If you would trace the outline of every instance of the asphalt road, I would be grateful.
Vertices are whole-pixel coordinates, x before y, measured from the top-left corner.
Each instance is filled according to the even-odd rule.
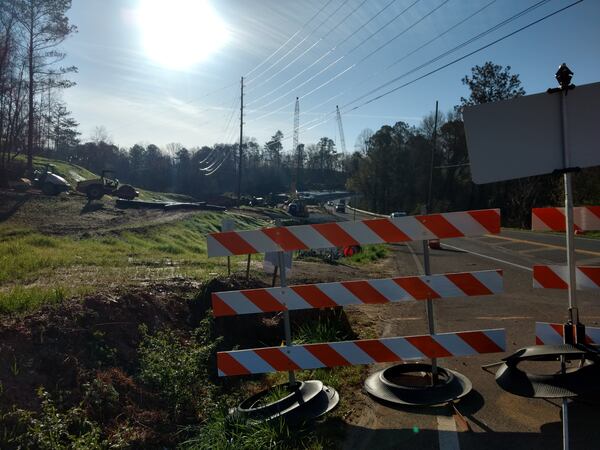
[[[503,229],[499,235],[447,240],[442,241],[442,250],[431,250],[432,273],[500,269],[504,271],[504,293],[500,295],[440,300],[434,301],[436,331],[443,332],[497,328],[506,328],[508,353],[504,354],[489,354],[466,358],[449,358],[440,361],[442,365],[466,375],[473,383],[474,391],[456,405],[467,420],[471,431],[459,431],[450,407],[397,409],[376,402],[361,392],[361,406],[349,419],[351,429],[345,447],[355,449],[387,449],[410,448],[450,450],[461,449],[562,449],[560,402],[518,397],[502,391],[496,384],[493,375],[482,370],[481,366],[496,361],[522,347],[535,344],[534,322],[564,322],[567,318],[567,292],[557,290],[533,289],[531,267],[535,264],[565,264],[564,236]],[[428,333],[423,301],[403,304],[358,306],[353,313],[366,315],[376,321],[381,337],[412,335]],[[600,449],[600,397],[571,401],[569,408],[571,450]],[[398,275],[422,274],[422,242],[413,243],[392,245],[394,268]],[[577,298],[581,320],[588,326],[600,326],[600,302],[597,291],[578,291]],[[577,264],[600,265],[600,240],[576,238]],[[335,214],[340,219],[353,220],[353,213]],[[372,371],[381,369],[373,365]],[[357,219],[370,218],[358,215]]]

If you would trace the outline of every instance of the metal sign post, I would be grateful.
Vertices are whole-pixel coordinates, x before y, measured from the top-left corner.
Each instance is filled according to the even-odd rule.
[[[283,290],[286,286],[287,283],[286,278],[285,255],[282,251],[278,253],[278,263],[280,274],[280,286]],[[284,326],[285,338],[286,346],[290,347],[292,346],[291,329],[290,317],[290,313],[287,308],[284,312]],[[294,371],[288,371],[289,379],[289,385],[290,389],[293,389],[296,383]]]
[[[428,331],[430,335],[435,335],[435,326],[434,307],[433,302],[429,294],[426,303],[426,309],[428,324]],[[424,267],[425,275],[431,275],[430,264],[430,259],[428,241],[422,241],[423,247],[424,263]],[[437,359],[432,357],[431,362],[432,370],[431,368],[432,384],[433,385],[437,384],[438,379]]]
[[[227,232],[234,231],[235,227],[235,223],[233,219],[229,218],[224,218],[222,221],[221,228],[221,232]],[[227,275],[230,276],[231,274],[231,260],[230,256],[227,256]]]
[[[563,62],[556,73],[556,78],[560,85],[559,94],[561,98],[561,123],[562,145],[564,172],[563,176],[564,180],[565,222],[566,249],[567,255],[567,263],[569,275],[568,280],[569,322],[573,327],[579,323],[576,302],[576,273],[574,239],[573,204],[572,183],[572,171],[571,160],[568,142],[567,104],[568,92],[575,87],[570,83],[573,74]],[[563,450],[570,449],[569,440],[568,413],[568,406],[567,399],[563,397],[561,406],[562,416]],[[573,335],[569,336],[565,332],[563,337],[565,343],[572,342]],[[563,374],[566,373],[565,359],[561,356],[561,370]],[[547,93],[552,93],[557,91],[549,89]]]
[[[435,325],[434,306],[430,295],[428,295],[426,302],[426,311],[428,326],[428,331],[430,335],[435,334]],[[423,251],[423,266],[426,277],[427,276],[431,275],[429,244],[428,240],[422,241]],[[431,377],[432,385],[436,385],[438,380],[438,374],[437,359],[432,357],[431,362]],[[422,207],[422,214],[427,214],[427,207]]]

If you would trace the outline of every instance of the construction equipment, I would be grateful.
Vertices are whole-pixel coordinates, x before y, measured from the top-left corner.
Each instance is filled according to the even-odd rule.
[[[131,200],[139,196],[139,192],[132,186],[127,184],[119,185],[118,179],[114,178],[110,178],[105,175],[110,174],[114,174],[114,172],[110,170],[103,170],[99,179],[88,180],[82,181],[77,184],[76,191],[86,194],[89,200],[99,200],[105,195],[115,196],[122,199]]]
[[[66,179],[54,173],[55,166],[51,164],[44,164],[41,169],[35,169],[34,176],[33,185],[41,190],[46,195],[54,196],[70,190],[71,186]]]
[[[288,213],[293,216],[300,217],[309,217],[308,209],[305,203],[299,199],[296,199],[289,203],[288,208]]]

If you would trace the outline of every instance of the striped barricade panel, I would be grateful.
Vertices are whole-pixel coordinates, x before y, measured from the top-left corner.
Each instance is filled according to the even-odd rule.
[[[500,209],[470,211],[395,218],[385,218],[331,223],[268,228],[258,230],[220,233],[212,233],[207,236],[208,252],[209,257],[284,251],[341,247],[359,245],[401,242],[434,239],[453,238],[469,236],[479,236],[491,233],[496,234],[500,232]]]
[[[536,322],[535,328],[536,340],[536,345],[559,345],[564,343],[564,333],[563,324],[555,323]],[[586,333],[586,343],[591,344],[600,345],[600,328],[596,327],[586,327],[585,329]]]
[[[424,276],[415,276],[370,280],[337,282],[258,289],[254,289],[212,293],[213,312],[214,316],[227,316],[256,313],[367,304],[381,304],[406,301],[470,296],[491,295],[503,292],[503,270],[487,270],[481,271]]]
[[[564,232],[566,227],[564,208],[560,207],[551,207],[547,208],[532,208],[532,230],[539,231],[560,231]],[[600,206],[587,206],[583,207],[573,207],[573,217],[575,230],[586,231],[600,230]]]
[[[568,289],[568,285],[569,273],[568,266],[556,265],[535,265],[533,268],[533,288]],[[583,290],[595,290],[600,289],[600,266],[578,266],[576,269],[576,289]]]
[[[487,330],[471,331],[405,337],[398,337],[364,340],[275,347],[222,352],[217,353],[217,363],[219,376],[231,376],[319,368],[417,360],[434,358],[467,356],[485,353],[504,352],[506,348],[506,336],[505,329],[491,329]]]

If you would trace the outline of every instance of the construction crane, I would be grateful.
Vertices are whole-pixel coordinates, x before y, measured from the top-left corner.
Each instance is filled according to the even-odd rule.
[[[345,155],[346,149],[345,140],[342,122],[340,111],[338,106],[336,104],[336,112],[339,131],[340,136],[340,140],[342,151]]]

